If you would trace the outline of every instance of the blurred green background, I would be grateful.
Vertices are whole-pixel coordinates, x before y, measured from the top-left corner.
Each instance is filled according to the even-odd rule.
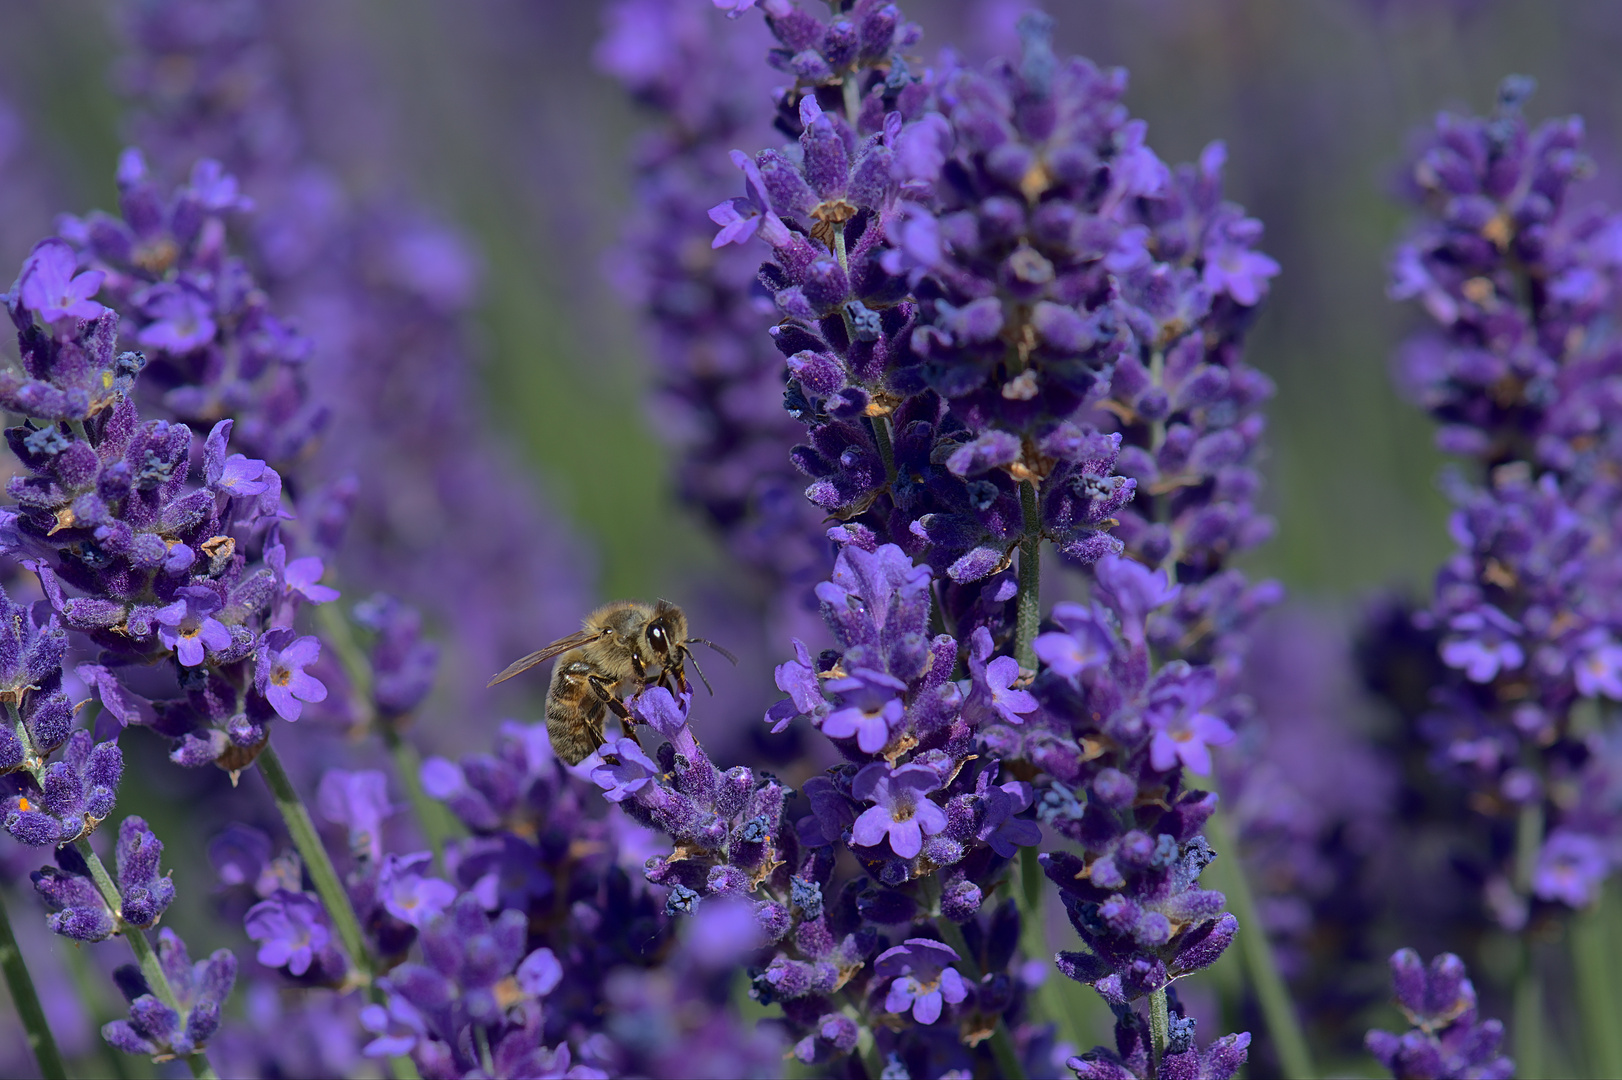
[[[1190,160],[1213,137],[1229,142],[1229,193],[1267,224],[1266,247],[1285,267],[1254,333],[1252,359],[1276,379],[1269,498],[1281,526],[1276,541],[1253,558],[1253,569],[1282,577],[1297,593],[1334,601],[1389,583],[1421,587],[1447,548],[1428,421],[1393,395],[1386,360],[1411,316],[1384,299],[1384,257],[1404,218],[1386,194],[1409,133],[1444,105],[1485,110],[1502,75],[1526,72],[1540,81],[1533,116],[1583,111],[1602,167],[1618,144],[1622,4],[1601,0],[1527,3],[1419,0],[1076,0],[1052,4],[1063,47],[1131,70],[1130,108],[1149,121],[1151,144],[1166,161]],[[601,8],[583,0],[283,0],[268,31],[282,40],[291,65],[313,72],[302,104],[318,146],[355,186],[411,194],[465,229],[485,260],[487,283],[477,325],[491,414],[535,463],[537,482],[601,553],[599,590],[604,596],[657,595],[700,563],[713,570],[723,559],[693,519],[675,510],[666,484],[666,459],[642,407],[647,373],[634,316],[618,303],[601,269],[629,194],[622,162],[640,118],[618,89],[590,67]],[[77,210],[109,205],[122,116],[111,73],[120,47],[113,4],[79,0],[31,3],[0,4],[0,87],[31,127],[36,154],[6,170],[43,168],[56,207]],[[925,52],[959,39],[983,44],[1002,4],[919,0],[904,7],[925,26]],[[0,229],[0,257],[13,266],[47,222],[11,218]],[[1596,190],[1614,181],[1615,170],[1602,170]]]

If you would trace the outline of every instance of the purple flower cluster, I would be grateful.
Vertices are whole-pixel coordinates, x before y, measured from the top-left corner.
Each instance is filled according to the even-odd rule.
[[[996,732],[1006,754],[1022,756],[1052,778],[1042,795],[1041,815],[1057,832],[1080,846],[1082,853],[1060,852],[1044,855],[1044,864],[1089,952],[1063,954],[1061,970],[1092,985],[1113,1002],[1124,1003],[1165,987],[1174,978],[1214,962],[1238,929],[1221,893],[1199,888],[1199,874],[1215,855],[1199,832],[1216,805],[1216,796],[1184,786],[1183,769],[1210,774],[1210,747],[1231,741],[1234,731],[1211,709],[1219,691],[1216,671],[1179,660],[1152,665],[1147,629],[1151,616],[1174,605],[1180,591],[1164,575],[1129,559],[1109,555],[1095,566],[1095,598],[1090,605],[1059,604],[1052,615],[1059,628],[1037,637],[1034,647],[1045,668],[1033,689],[1042,706],[1021,729]]]
[[[96,689],[119,723],[159,723],[156,703],[131,691],[111,669],[173,657],[176,682],[220,699],[230,681],[209,682],[207,673],[247,656],[254,638],[245,620],[265,618],[271,602],[242,584],[244,563],[228,530],[239,527],[245,539],[262,518],[276,519],[259,497],[272,488],[264,462],[224,454],[231,421],[222,421],[202,449],[203,484],[188,486],[193,437],[187,426],[156,419],[143,424],[128,394],[142,361],[135,353],[113,356],[119,316],[91,298],[105,283],[102,271],[80,272],[69,245],[55,237],[37,244],[4,302],[17,330],[22,363],[0,375],[0,399],[26,421],[5,433],[22,468],[7,485],[17,509],[5,511],[1,546],[37,574],[46,600],[19,606],[0,590],[0,696],[9,715],[0,742],[0,771],[6,778],[5,828],[14,838],[33,847],[56,847],[56,864],[31,875],[55,933],[85,943],[126,934],[138,954],[152,950],[145,937],[174,899],[175,887],[159,866],[163,845],[140,817],[126,817],[119,827],[115,876],[106,875],[86,837],[112,813],[125,762],[117,742],[75,729],[63,680],[69,628],[86,634],[103,647],[102,663],[79,665],[78,680]],[[196,1058],[220,1025],[220,1007],[235,978],[235,959],[224,949],[194,970],[179,938],[165,929],[157,950],[163,986],[152,987],[136,968],[120,969],[119,983],[130,1003],[130,1019],[105,1025],[105,1040],[124,1052]],[[193,739],[183,698],[174,701],[175,734]]]
[[[806,496],[830,514],[861,522],[959,585],[983,581],[1009,566],[1017,543],[1038,531],[1084,562],[1119,547],[1100,530],[1132,496],[1133,484],[1110,476],[1120,441],[1072,419],[1122,347],[1111,312],[1093,313],[1088,300],[1105,283],[1068,234],[1041,232],[1042,214],[1027,220],[1027,202],[1068,209],[1067,189],[1022,191],[1018,177],[993,171],[992,150],[1038,162],[1036,143],[1097,140],[1100,131],[1059,124],[1054,117],[1093,92],[1078,67],[1057,74],[1044,36],[1035,31],[1036,83],[1012,67],[983,74],[957,69],[915,80],[897,55],[913,35],[888,6],[865,4],[846,23],[857,30],[836,84],[803,84],[794,112],[780,107],[779,120],[798,132],[798,147],[734,157],[747,179],[747,195],[714,208],[718,245],[759,235],[775,256],[760,276],[786,320],[771,330],[790,372],[787,407],[809,427],[810,443],[795,450],[795,464],[813,480]],[[839,58],[840,22],[826,27],[787,3],[768,7],[769,24],[799,65]],[[1030,515],[1022,505],[1020,482],[1042,485]],[[1024,95],[1042,103],[1016,114],[1012,103]],[[980,595],[978,589],[952,607],[954,616]],[[889,31],[869,43],[869,23]],[[1111,322],[1108,333],[1096,332],[1089,319]]]
[[[170,196],[150,175],[142,152],[132,149],[123,153],[117,171],[121,217],[96,212],[83,219],[66,216],[59,220],[60,233],[78,250],[78,263],[91,269],[74,280],[94,283],[78,306],[90,305],[96,290],[126,321],[121,333],[141,350],[151,368],[140,383],[142,393],[176,419],[203,429],[224,416],[234,417],[238,440],[252,457],[286,468],[326,422],[327,410],[311,400],[303,369],[311,343],[272,311],[270,301],[241,258],[232,256],[226,244],[228,217],[254,206],[216,159],[204,158],[192,165],[188,181]],[[240,468],[232,478],[240,494],[262,481],[279,495],[279,474],[264,482],[252,469]],[[52,321],[55,309],[34,308],[43,321]],[[79,318],[93,318],[87,311],[75,311]]]
[[[456,650],[436,684],[443,701],[470,715],[485,698],[483,674],[531,647],[536,626],[564,625],[590,606],[580,567],[587,561],[491,435],[481,409],[467,315],[477,291],[480,267],[461,236],[411,204],[378,195],[349,192],[338,174],[344,163],[317,160],[310,130],[334,118],[302,115],[299,78],[317,79],[284,52],[296,15],[260,0],[161,0],[123,13],[131,48],[122,76],[134,107],[133,131],[162,174],[183,177],[200,157],[221,161],[258,208],[247,226],[256,273],[278,310],[296,320],[304,335],[309,396],[327,415],[320,453],[302,461],[296,484],[303,550],[324,555],[353,598],[379,589],[425,609]],[[416,664],[412,673],[423,692],[401,710],[398,697],[375,703],[386,718],[415,708],[432,684]],[[354,115],[371,119],[387,107],[362,95]],[[502,527],[468,530],[462,524],[495,514]],[[249,453],[282,468],[283,461],[254,442]],[[254,409],[272,409],[285,397],[264,386],[267,398]],[[353,145],[376,147],[363,131]]]
[[[571,774],[552,753],[542,728],[504,724],[490,753],[467,754],[457,762],[432,757],[423,767],[423,783],[473,834],[447,851],[447,865],[458,893],[442,930],[424,927],[424,952],[437,975],[395,973],[390,979],[389,1030],[416,1040],[410,1051],[426,1075],[441,1075],[434,1062],[460,1051],[470,1024],[482,1025],[490,1045],[555,1056],[560,1076],[574,1045],[579,1076],[634,1073],[704,1072],[703,1062],[719,1072],[765,1070],[781,1047],[749,1039],[720,1008],[728,989],[713,973],[752,948],[756,917],[749,909],[742,923],[709,924],[687,950],[671,957],[671,914],[688,894],[671,869],[666,896],[626,873],[677,862],[669,847],[633,819],[653,816],[639,801],[657,767],[628,739],[611,761],[590,757]],[[478,955],[468,946],[460,954],[433,936],[486,917],[490,913],[487,933],[502,940],[499,965],[456,974],[457,957]],[[672,977],[709,1000],[710,1016],[669,1008]],[[457,982],[463,1011],[424,1008],[425,986]],[[662,700],[637,702],[650,722],[677,723],[675,704],[666,694]],[[536,998],[534,1009],[511,1011],[514,993],[501,988],[516,978],[517,989]],[[502,1008],[494,1012],[480,1005],[481,986],[493,985]],[[770,837],[750,831],[755,854],[769,850]],[[371,1010],[367,1027],[382,1033],[382,1010]],[[587,774],[608,794],[609,802],[595,798]],[[681,812],[668,803],[659,804],[667,815]],[[607,1017],[598,1006],[612,1001]]]
[[[798,145],[732,157],[745,175],[745,195],[713,208],[717,246],[759,237],[774,254],[760,276],[784,319],[770,331],[788,364],[787,408],[810,427],[810,444],[794,450],[812,502],[848,523],[829,534],[845,545],[832,581],[817,590],[840,650],[780,666],[778,685],[792,696],[769,715],[779,726],[805,715],[859,768],[805,783],[821,839],[843,838],[889,887],[939,873],[942,910],[981,891],[953,813],[972,778],[980,815],[1019,813],[1031,804],[1025,784],[996,785],[1000,761],[1037,773],[1044,818],[1086,851],[1044,856],[1088,952],[1063,955],[1060,967],[1122,1006],[1216,960],[1238,928],[1221,895],[1197,885],[1212,852],[1199,834],[1216,798],[1183,786],[1182,769],[1211,772],[1210,748],[1232,740],[1240,628],[1278,593],[1226,568],[1227,557],[1265,538],[1270,528],[1252,509],[1267,380],[1240,362],[1240,336],[1277,265],[1252,249],[1261,227],[1219,196],[1220,145],[1174,175],[1144,146],[1144,126],[1121,107],[1125,75],[1054,55],[1046,16],[1021,20],[1022,56],[975,72],[951,60],[915,75],[901,54],[918,36],[891,5],[859,3],[823,22],[786,0],[761,5],[781,46],[772,61],[797,80],[778,96],[778,124]],[[1055,630],[1031,642],[1040,541],[1095,570],[1094,602],[1054,608]],[[1021,639],[1044,669],[1025,673],[1006,650],[1021,588]],[[988,860],[1014,853],[1002,821],[974,828]],[[952,635],[928,636],[931,597]],[[960,687],[947,672],[962,663],[970,676]],[[1021,548],[1019,587],[1008,569]],[[861,849],[889,847],[882,864]]]
[[[1590,170],[1576,117],[1530,127],[1521,112],[1531,81],[1516,77],[1504,82],[1496,112],[1486,119],[1441,115],[1408,172],[1410,194],[1424,214],[1393,256],[1391,296],[1419,300],[1435,324],[1406,343],[1399,357],[1399,380],[1439,422],[1438,445],[1476,466],[1447,483],[1456,506],[1450,529],[1459,551],[1438,572],[1433,603],[1417,620],[1439,638],[1438,654],[1448,673],[1432,690],[1431,709],[1420,725],[1434,748],[1435,767],[1459,779],[1509,836],[1512,818],[1536,812],[1544,823],[1538,849],[1488,871],[1487,898],[1499,922],[1518,930],[1538,911],[1588,906],[1617,864],[1619,818],[1612,800],[1591,805],[1558,797],[1560,789],[1612,789],[1619,765],[1600,728],[1578,719],[1595,699],[1622,700],[1622,565],[1613,540],[1622,512],[1617,463],[1622,460],[1622,355],[1608,321],[1622,282],[1622,218],[1600,206],[1575,207],[1567,195]]]
[[[789,789],[775,778],[741,767],[722,770],[712,763],[687,722],[691,699],[654,686],[628,702],[639,729],[664,739],[652,757],[630,736],[611,742],[579,766],[626,815],[672,838],[674,849],[648,860],[645,877],[666,889],[665,912],[697,916],[695,941],[715,936],[723,921],[737,954],[755,958],[754,995],[783,1007],[799,1059],[809,1063],[853,1052],[861,1023],[873,1030],[880,1052],[931,1064],[926,1071],[969,1065],[976,1051],[958,1041],[957,1026],[987,1031],[1020,1003],[1016,985],[1007,974],[1018,932],[1018,916],[1004,904],[986,930],[976,914],[1018,845],[1037,842],[1038,828],[1019,814],[1031,805],[1028,784],[998,781],[996,763],[973,757],[975,723],[964,707],[974,693],[989,702],[994,692],[982,679],[961,687],[950,678],[958,647],[949,636],[928,636],[930,572],[854,525],[833,530],[843,545],[831,580],[817,587],[826,622],[839,646],[814,660],[797,644],[799,659],[778,667],[778,684],[791,695],[767,716],[777,729],[808,716],[848,762],[804,783],[811,814],[795,822],[785,813]],[[843,851],[853,854],[863,873],[847,881],[835,875]],[[1035,708],[1033,699],[1003,693],[1002,708]],[[935,936],[945,924],[962,925],[956,946]],[[860,1023],[841,1013],[843,1001],[857,1006]]]
[[[758,260],[744,247],[710,248],[713,228],[705,212],[736,183],[726,152],[732,145],[757,143],[768,135],[768,123],[751,104],[766,93],[759,36],[716,25],[720,14],[673,0],[625,0],[608,9],[606,33],[596,52],[597,65],[617,78],[659,119],[659,126],[641,137],[633,157],[638,193],[613,268],[615,282],[647,320],[658,390],[656,414],[662,432],[681,450],[674,474],[681,496],[702,509],[738,558],[770,575],[768,593],[798,607],[815,608],[808,589],[826,574],[830,553],[816,526],[819,514],[799,496],[803,481],[787,455],[803,429],[782,410],[782,359],[765,334],[775,315],[755,283]]]
[[[60,308],[52,283],[75,293],[104,283],[105,271],[88,270],[73,278],[74,258],[67,244],[55,238],[37,244],[5,301],[18,332],[24,371],[10,373],[0,399],[30,420],[7,431],[8,444],[24,470],[7,484],[16,508],[5,513],[2,550],[35,572],[57,620],[91,638],[103,651],[94,663],[79,664],[77,673],[120,724],[149,726],[177,742],[173,757],[177,763],[243,769],[267,737],[270,718],[298,719],[299,701],[320,700],[322,685],[303,671],[319,654],[319,643],[284,628],[301,604],[331,598],[332,590],[312,591],[320,561],[295,560],[299,589],[290,584],[278,524],[285,518],[280,475],[263,461],[228,451],[235,420],[221,418],[202,439],[187,424],[143,417],[129,394],[142,355],[114,350],[120,315],[94,301],[80,299]],[[238,321],[231,335],[211,345],[241,358],[251,346],[235,333],[257,334]],[[165,679],[149,665],[171,658]]]
[[[1397,1002],[1413,1028],[1400,1036],[1380,1029],[1368,1031],[1367,1050],[1397,1077],[1419,1080],[1503,1080],[1514,1075],[1514,1062],[1498,1053],[1504,1032],[1500,1021],[1478,1019],[1476,993],[1462,961],[1453,954],[1439,954],[1426,966],[1415,951],[1404,948],[1390,957],[1391,976]]]

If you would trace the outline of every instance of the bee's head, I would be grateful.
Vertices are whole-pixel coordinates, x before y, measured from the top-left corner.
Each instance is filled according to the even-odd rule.
[[[680,656],[683,651],[687,634],[686,618],[680,608],[662,599],[656,605],[644,628],[644,632],[649,649],[662,667],[681,667]]]

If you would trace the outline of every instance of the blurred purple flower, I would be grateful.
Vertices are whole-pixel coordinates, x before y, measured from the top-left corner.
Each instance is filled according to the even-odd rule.
[[[48,323],[69,318],[87,320],[98,318],[108,309],[91,299],[99,290],[106,275],[97,269],[76,274],[77,260],[71,247],[62,240],[54,237],[39,242],[29,254],[19,275],[19,295],[22,305]]]
[[[257,955],[258,962],[270,968],[286,967],[293,976],[304,975],[328,945],[331,936],[326,921],[326,916],[319,900],[307,894],[279,890],[270,897],[253,906],[246,914],[244,924],[248,937],[260,945]]]

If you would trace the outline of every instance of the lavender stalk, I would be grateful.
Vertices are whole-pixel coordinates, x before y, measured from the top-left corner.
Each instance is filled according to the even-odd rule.
[[[1593,909],[1580,912],[1573,918],[1570,951],[1576,977],[1576,987],[1590,1069],[1597,1075],[1622,1075],[1622,1030],[1614,1021],[1622,1012],[1622,997],[1619,993],[1615,967],[1619,949],[1615,892],[1612,886]]]
[[[49,1080],[65,1080],[68,1074],[43,1010],[32,980],[18,946],[2,890],[0,890],[0,970],[3,974],[14,1006],[23,1025],[29,1045],[42,1076]]]
[[[1316,1075],[1305,1036],[1288,988],[1279,970],[1273,950],[1265,933],[1241,934],[1238,943],[1284,1074],[1289,1076],[1308,1078]],[[1249,883],[1236,858],[1218,870],[1218,878],[1241,926],[1263,926]],[[1217,846],[1231,851],[1236,850],[1224,817],[1219,811],[1208,824],[1207,829]]]
[[[274,748],[267,744],[260,754],[257,763],[315,888],[362,982],[369,983],[373,975],[373,961],[348,892],[343,886],[300,796],[286,773]]]

